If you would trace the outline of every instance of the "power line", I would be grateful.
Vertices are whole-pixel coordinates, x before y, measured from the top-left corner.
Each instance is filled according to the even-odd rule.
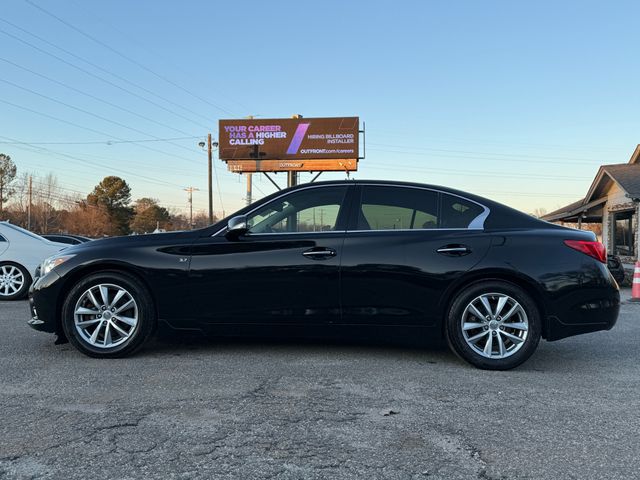
[[[70,104],[33,90],[2,78],[0,78],[0,82],[5,83],[14,87],[30,93],[66,107],[99,119],[105,122],[114,124],[115,125],[153,138],[159,140],[160,138],[136,128],[128,126],[120,122],[108,118],[90,111]],[[160,153],[168,155],[177,156],[164,151],[149,147],[139,144],[135,144],[141,147]],[[172,144],[174,145],[190,151],[192,150],[178,144]],[[178,157],[188,161],[195,162],[194,160],[183,157]]]
[[[191,119],[160,104],[113,82],[93,73],[62,58],[8,32],[0,28],[1,33],[61,62],[98,80],[143,100],[182,119],[208,129],[211,127],[205,126],[198,121]],[[161,96],[122,77],[76,55],[62,48],[52,44],[52,45],[68,54],[81,60],[97,69],[117,78],[142,90],[171,104],[179,107],[191,112],[191,110]],[[210,119],[194,112],[191,113],[208,120]],[[13,26],[14,25],[0,17],[0,21],[7,23]],[[50,43],[31,33],[26,32],[45,42]]]
[[[78,93],[125,112],[161,126],[185,135],[190,135],[186,132],[141,114],[135,111],[126,108],[109,101],[101,98],[89,93],[76,88],[65,83],[57,80],[35,71],[4,58],[0,57],[0,60],[22,70],[45,79],[51,82],[62,86],[77,93]]]
[[[106,133],[89,127],[82,126],[72,122],[38,111],[1,99],[0,98],[0,103],[4,103],[26,111],[62,122],[73,126],[82,129],[96,133],[102,136],[110,136]],[[188,162],[199,164],[197,161],[161,150],[153,148],[143,144],[135,143],[133,145],[158,153],[169,156],[180,158]],[[37,95],[68,107],[99,118],[105,118],[98,115],[70,105],[47,96],[31,91]],[[6,80],[0,79],[0,81],[11,84],[11,82],[7,82]],[[111,121],[107,119],[105,120],[117,124],[120,122]],[[117,140],[125,140],[121,138],[113,136]],[[18,87],[28,91],[29,89]],[[125,126],[124,128],[130,128]]]
[[[96,206],[85,202],[91,192],[86,193],[66,188],[61,186],[56,183],[56,184],[52,186],[53,192],[43,192],[38,190],[34,190],[34,195],[37,199],[39,196],[41,200],[53,200],[60,203],[77,206],[80,202],[84,202],[84,206],[91,208],[97,208]],[[171,204],[162,202],[158,202],[159,206],[185,209],[189,208],[184,205]],[[46,188],[51,185],[37,179],[39,177],[34,177],[33,184]],[[74,194],[76,198],[72,198],[71,195],[67,196],[64,196],[64,192],[70,192]],[[196,207],[199,210],[203,210],[205,207]],[[62,193],[56,192],[57,191],[62,191]]]
[[[500,158],[481,156],[481,154],[473,155],[451,155],[443,153],[438,153],[432,154],[420,152],[416,152],[393,150],[373,148],[367,148],[367,151],[374,151],[407,155],[431,158],[452,158],[478,160],[484,160],[508,162],[529,163],[527,164],[539,163],[559,165],[563,165],[563,166],[588,163],[592,162],[595,165],[596,160],[589,159],[587,160],[567,160],[563,162],[551,160],[536,159],[535,162],[531,160],[520,158],[514,158],[518,155],[511,156],[508,158]]]
[[[105,135],[104,132],[100,132],[89,127],[83,126],[70,121],[59,118],[52,115],[47,114],[43,112],[37,111],[28,107],[22,106],[6,100],[0,99],[0,103],[3,103],[14,107],[20,109],[51,119],[73,126],[77,128],[92,132],[101,135]]]
[[[73,177],[72,173],[84,173],[90,175],[95,175],[95,171],[85,170],[81,172],[77,169],[66,169],[60,166],[55,166],[55,173],[64,173],[65,178],[67,177],[76,178],[82,182],[84,182],[84,178]],[[32,146],[21,142],[17,144],[17,148],[27,151],[33,152],[38,154],[42,154],[41,150],[36,149],[40,147]],[[101,155],[97,155],[85,153],[76,153],[84,158],[89,157],[93,157],[98,159],[113,160],[113,158]],[[166,171],[175,175],[175,168],[168,168],[164,169],[153,165],[153,171]],[[28,165],[32,165],[44,169],[50,168],[50,165],[44,165],[36,163],[31,160],[27,160]],[[235,195],[238,193],[234,191],[227,191],[220,189],[219,194]],[[180,176],[184,181],[192,176],[185,172]],[[64,154],[73,156],[73,153],[57,151],[60,155]],[[168,185],[164,187],[174,191],[174,185]],[[197,177],[199,180],[203,180],[201,175],[193,175],[193,178]],[[88,188],[85,186],[74,185],[80,188]],[[144,164],[138,164],[137,162],[136,166],[144,167]],[[63,172],[72,172],[71,175]],[[29,166],[25,168],[30,168]]]
[[[203,115],[167,98],[152,91],[141,85],[96,64],[91,61],[68,50],[44,38],[5,19],[0,18],[1,21],[22,32],[48,45],[53,47],[62,52],[113,77],[118,79],[147,93],[166,102],[209,122],[209,117]],[[24,40],[7,33],[6,30],[2,32],[9,35],[13,38],[22,42],[41,52],[67,63],[66,61],[29,43]],[[136,93],[131,92],[131,94],[138,96]]]
[[[127,140],[115,140],[93,141],[56,142],[19,141],[15,142],[4,141],[0,141],[0,144],[6,144],[10,145],[17,144],[28,143],[32,145],[107,145],[124,144],[137,143],[160,142],[187,140],[199,139],[203,136],[199,135],[197,136],[190,136],[166,138],[143,139]]]
[[[57,185],[59,189],[71,192],[74,194],[84,197],[94,188],[93,183],[83,186],[71,184],[67,183],[68,184],[84,190],[76,190],[64,187]],[[34,146],[25,145],[25,142],[20,142],[18,148],[38,153],[48,150],[43,148]],[[53,154],[62,155],[73,157],[72,155],[68,155],[63,152],[54,152],[50,150]],[[60,168],[56,168],[56,172],[65,171],[64,169]],[[176,186],[173,184],[167,184],[172,189]],[[184,205],[180,205],[179,208],[185,208]],[[70,175],[66,174],[63,176],[66,178]],[[201,209],[205,207],[198,206],[197,208]],[[77,172],[77,170],[70,170],[74,172]],[[87,172],[92,174],[96,172]],[[57,181],[59,177],[55,176]],[[8,138],[6,137],[0,137],[1,138]]]
[[[95,170],[81,170],[77,168],[65,168],[61,166],[55,166],[55,172],[63,175],[65,179],[69,178],[73,178],[83,183],[87,180],[84,178],[78,177],[73,174],[80,173],[87,175],[96,176]],[[43,170],[50,169],[52,165],[45,165],[29,160],[25,161],[25,169],[35,168],[39,168]],[[24,146],[20,146],[16,148],[42,155],[43,151],[34,150]],[[87,185],[92,184],[96,180],[93,180],[82,186],[75,184],[67,183],[76,187],[84,189],[89,188]],[[164,186],[162,187],[174,189],[174,185],[170,186]],[[58,152],[56,153],[72,155],[65,152]],[[87,154],[79,154],[86,158]],[[88,164],[86,167],[91,168]]]
[[[410,167],[388,166],[372,163],[368,163],[365,168],[381,170],[406,171],[409,172],[429,172],[447,174],[458,174],[468,176],[481,176],[505,178],[518,178],[529,179],[533,178],[545,180],[572,181],[580,182],[591,179],[591,177],[554,176],[548,175],[526,174],[513,174],[501,172],[488,171],[466,170],[445,169],[425,167]]]
[[[30,5],[60,22],[78,33],[91,40],[142,69],[171,85],[208,104],[221,111],[230,115],[235,116],[235,114],[217,105],[183,87],[162,75],[149,68],[112,47],[104,42],[89,34],[67,21],[61,18],[30,0],[24,0]]]
[[[591,152],[597,150],[612,152],[617,152],[617,149],[607,147],[586,145],[569,145],[534,143],[507,142],[480,140],[459,139],[448,137],[444,143],[451,142],[457,145],[461,143],[507,146],[524,147],[524,148],[553,149],[587,150]],[[405,132],[393,132],[386,129],[382,130],[368,129],[367,132],[378,137],[377,133],[383,133],[383,136],[407,138],[415,138],[415,135],[409,134]],[[421,138],[431,138],[442,143],[443,136],[429,136],[422,134]]]
[[[44,147],[34,146],[29,145],[33,148],[66,158],[79,163],[93,165],[104,169],[104,164],[94,162],[71,155],[55,151]],[[146,176],[119,168],[113,167],[109,167],[110,169],[124,173],[133,177],[141,178],[157,184],[183,188],[181,185]],[[14,139],[9,137],[1,136],[0,137],[12,141],[17,141]]]
[[[118,27],[111,22],[106,20],[103,16],[98,15],[94,9],[90,11],[85,8],[85,4],[72,0],[78,9],[83,11],[86,16],[107,26],[117,33],[120,37],[124,37],[128,40],[128,44],[134,43],[148,53],[160,59],[163,65],[167,65],[176,71],[183,69],[179,66],[160,51],[149,47],[150,46],[142,42],[136,37],[131,36],[128,32]],[[232,103],[246,111],[250,111],[250,108],[236,99],[230,98],[225,98],[225,101]]]
[[[474,156],[478,155],[508,157],[515,157],[537,159],[547,159],[562,160],[584,162],[597,162],[602,163],[602,160],[571,157],[536,156],[534,155],[505,153],[485,152],[469,151],[461,150],[441,149],[418,147],[414,147],[403,145],[397,145],[368,142],[368,145],[392,147],[393,148],[400,148],[410,150],[416,150],[420,152],[435,152],[456,153],[474,155]],[[404,153],[413,153],[411,152],[401,152]]]

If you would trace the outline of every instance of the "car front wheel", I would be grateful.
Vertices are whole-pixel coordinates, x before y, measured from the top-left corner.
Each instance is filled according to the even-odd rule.
[[[481,369],[504,370],[516,367],[528,359],[536,350],[541,334],[541,321],[539,311],[534,301],[522,288],[506,282],[496,281],[488,281],[474,284],[460,292],[453,302],[449,311],[446,324],[446,334],[448,342],[453,351],[466,361]]]
[[[153,331],[155,324],[155,315],[151,297],[144,286],[134,277],[118,272],[100,272],[81,279],[71,290],[64,303],[62,314],[63,329],[70,342],[79,350],[85,354],[93,357],[106,358],[124,357],[132,354],[142,347]]]
[[[10,262],[2,262],[0,265],[0,301],[14,300],[22,298],[26,295],[31,283],[31,278],[27,270],[20,265]]]

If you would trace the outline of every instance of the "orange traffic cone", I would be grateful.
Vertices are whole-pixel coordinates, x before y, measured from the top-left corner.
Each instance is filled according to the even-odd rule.
[[[632,282],[632,293],[631,291],[632,298],[629,300],[635,302],[640,302],[640,261],[636,261],[634,271]]]

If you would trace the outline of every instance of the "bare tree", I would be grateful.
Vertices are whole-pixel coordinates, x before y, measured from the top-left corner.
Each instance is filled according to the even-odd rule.
[[[547,214],[547,210],[545,208],[541,207],[534,209],[532,215],[537,218],[541,218],[543,216]]]
[[[111,225],[108,212],[106,206],[96,205],[92,205],[84,200],[76,200],[75,205],[61,215],[61,225],[64,231],[84,235],[90,237],[100,237],[116,233]]]
[[[59,188],[57,178],[53,173],[48,173],[44,178],[38,179],[35,198],[36,198],[36,207],[38,211],[39,222],[39,233],[48,233],[52,227],[55,229],[56,223],[57,211],[55,207],[62,201],[64,201]]]
[[[13,192],[11,185],[10,185],[16,176],[17,168],[9,155],[0,154],[0,214],[3,213],[4,202],[6,202]]]

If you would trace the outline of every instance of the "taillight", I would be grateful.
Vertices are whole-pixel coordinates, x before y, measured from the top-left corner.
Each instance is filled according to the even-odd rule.
[[[564,240],[564,242],[567,246],[583,253],[590,256],[603,263],[607,262],[606,248],[601,242],[595,241],[571,240]]]

